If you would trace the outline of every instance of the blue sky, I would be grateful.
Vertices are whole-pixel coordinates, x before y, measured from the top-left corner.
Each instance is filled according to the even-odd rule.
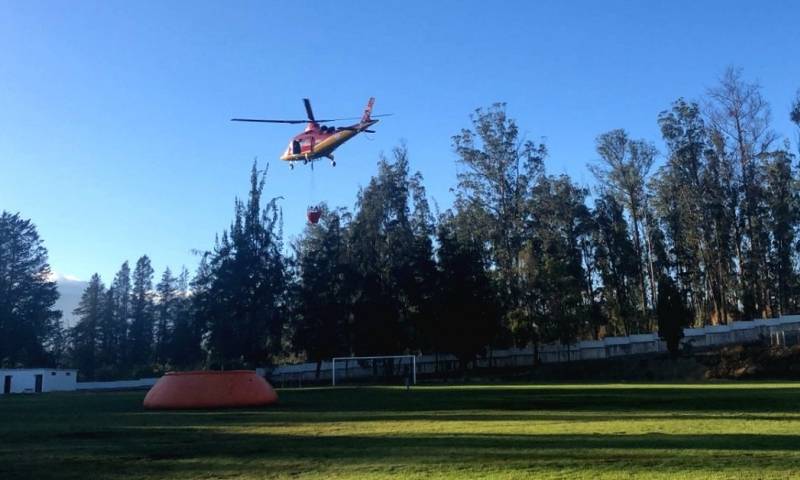
[[[107,282],[123,260],[149,254],[158,273],[166,266],[195,268],[197,260],[190,250],[210,248],[215,235],[231,222],[233,197],[246,195],[249,169],[255,157],[270,167],[266,195],[283,197],[287,241],[303,229],[307,204],[320,201],[352,207],[359,187],[374,173],[377,157],[404,139],[409,146],[413,168],[423,172],[429,192],[442,208],[449,206],[457,168],[450,137],[469,124],[469,114],[478,107],[503,100],[529,139],[545,138],[551,154],[546,166],[551,173],[569,173],[578,183],[592,184],[585,165],[595,160],[594,137],[613,128],[625,128],[634,136],[659,142],[656,115],[678,97],[698,98],[731,63],[742,68],[747,79],[759,81],[772,105],[776,131],[794,138],[787,116],[790,101],[800,86],[800,3],[788,1],[558,2],[410,1],[336,2],[76,2],[0,1],[0,209],[18,211],[38,225],[56,272],[84,279],[98,271]],[[369,138],[360,137],[338,149],[336,169],[325,163],[292,171],[277,159],[297,127],[231,123],[231,116],[303,117],[302,97],[310,97],[318,117],[359,115],[368,96],[377,96],[375,112],[392,112]]]

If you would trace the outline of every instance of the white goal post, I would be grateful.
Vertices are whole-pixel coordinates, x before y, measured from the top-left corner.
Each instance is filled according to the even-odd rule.
[[[342,357],[333,357],[331,368],[332,385],[336,387],[337,378],[336,374],[337,362],[342,363],[351,361],[386,360],[390,359],[411,360],[411,380],[410,378],[411,384],[416,384],[416,357],[413,355],[391,355],[387,356],[364,356]]]

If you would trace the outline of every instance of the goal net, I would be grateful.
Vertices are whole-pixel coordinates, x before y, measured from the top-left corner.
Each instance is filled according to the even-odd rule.
[[[357,384],[411,385],[416,384],[416,358],[412,355],[396,355],[392,356],[370,356],[338,357],[332,358],[332,385]]]

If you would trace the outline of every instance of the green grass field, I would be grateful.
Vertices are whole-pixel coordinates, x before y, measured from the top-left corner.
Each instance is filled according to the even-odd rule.
[[[0,479],[97,478],[129,479],[384,478],[542,478],[585,479],[608,478],[800,478],[800,383],[738,383],[689,385],[581,385],[418,387],[409,391],[393,388],[279,390],[282,404],[273,408],[229,411],[149,412],[140,408],[144,392],[51,394],[0,397]]]

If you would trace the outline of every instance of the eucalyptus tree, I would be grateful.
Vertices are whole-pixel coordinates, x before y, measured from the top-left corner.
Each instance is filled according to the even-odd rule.
[[[558,341],[567,345],[574,343],[582,334],[591,334],[588,316],[592,299],[586,287],[585,260],[583,256],[582,239],[591,236],[592,222],[590,213],[585,203],[588,191],[573,184],[567,175],[557,177],[541,176],[531,192],[529,238],[525,241],[523,259],[525,301],[531,317],[537,325],[537,338],[547,342]]]
[[[799,89],[792,104],[790,112],[790,120],[798,127],[797,138],[798,145],[797,146],[799,154],[800,152],[800,91]]]
[[[705,227],[708,242],[706,279],[708,284],[709,295],[712,299],[712,309],[710,313],[710,324],[726,323],[740,317],[739,296],[741,289],[741,280],[737,268],[737,259],[741,257],[738,240],[741,229],[737,220],[737,208],[740,202],[741,194],[736,182],[734,165],[729,161],[724,140],[718,131],[711,129],[709,133],[709,148],[705,151],[706,162],[702,181],[706,213],[708,221]]]
[[[434,251],[434,241],[437,225],[429,204],[423,178],[419,171],[410,177],[409,186],[409,198],[411,206],[410,226],[413,237],[410,255],[410,275],[406,283],[406,295],[410,306],[409,319],[414,329],[411,347],[417,350],[425,350],[431,347],[425,332],[426,326],[430,323],[436,311],[436,287],[438,280],[438,274]]]
[[[797,292],[799,288],[795,254],[797,247],[797,229],[800,224],[800,199],[798,195],[798,178],[792,166],[792,156],[788,151],[780,150],[771,154],[766,167],[764,195],[768,214],[766,220],[770,235],[771,243],[768,255],[769,280],[775,293],[771,298],[773,315],[782,315],[795,312],[798,306]]]
[[[511,312],[520,307],[521,255],[526,239],[529,219],[530,195],[535,183],[544,172],[544,160],[547,154],[546,145],[521,138],[516,122],[507,116],[505,104],[497,103],[486,109],[478,109],[472,116],[472,128],[463,130],[453,137],[453,145],[458,157],[458,164],[463,168],[457,173],[456,208],[470,217],[460,221],[469,221],[476,235],[487,248],[506,311]]]
[[[637,332],[641,327],[637,310],[637,300],[641,295],[639,290],[642,286],[639,282],[640,264],[637,260],[635,247],[629,234],[629,227],[624,214],[624,208],[613,195],[607,192],[598,197],[595,201],[593,213],[595,227],[593,231],[594,261],[600,280],[600,300],[605,309],[605,315],[608,319],[607,334],[624,336]]]
[[[598,180],[601,192],[606,192],[614,196],[627,210],[631,220],[631,232],[637,263],[637,274],[639,278],[639,306],[642,316],[646,318],[648,309],[651,305],[648,295],[648,283],[650,293],[655,294],[650,250],[646,180],[655,158],[657,152],[653,144],[644,140],[632,140],[624,130],[618,129],[600,135],[596,141],[596,147],[601,161],[588,167]]]
[[[765,162],[777,137],[770,125],[770,109],[757,83],[748,83],[742,77],[741,70],[730,67],[725,72],[717,85],[707,91],[708,102],[706,107],[707,123],[719,142],[718,154],[722,161],[729,162],[734,173],[735,184],[741,196],[737,206],[737,220],[735,226],[735,239],[737,251],[737,266],[741,280],[740,300],[745,318],[768,317],[773,315],[770,299],[772,294],[768,279],[769,234],[766,219],[764,192],[764,182]]]
[[[658,121],[668,152],[667,160],[652,181],[653,205],[663,225],[670,254],[668,260],[678,282],[676,286],[686,302],[692,305],[694,310],[700,313],[702,324],[708,323],[713,297],[706,289],[708,282],[706,277],[709,266],[709,245],[711,236],[708,228],[710,216],[706,203],[707,192],[704,187],[705,157],[708,142],[704,122],[698,105],[679,98],[668,111],[661,112]]]

